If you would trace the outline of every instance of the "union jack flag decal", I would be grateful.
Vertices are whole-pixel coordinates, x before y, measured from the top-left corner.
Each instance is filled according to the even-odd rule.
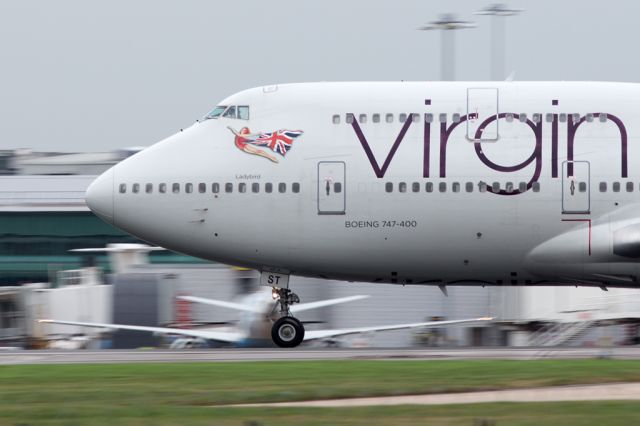
[[[259,137],[249,143],[259,146],[265,146],[277,153],[283,156],[291,149],[293,141],[298,137],[303,134],[303,131],[297,130],[279,130],[274,132],[264,133],[260,133]]]
[[[277,158],[268,152],[261,150],[255,147],[264,147],[284,157],[291,148],[294,141],[296,139],[304,133],[302,130],[291,130],[283,129],[271,132],[266,132],[252,133],[246,126],[239,131],[229,127],[228,128],[235,136],[235,144],[241,150],[249,154],[261,156],[268,159],[273,162],[278,163]]]

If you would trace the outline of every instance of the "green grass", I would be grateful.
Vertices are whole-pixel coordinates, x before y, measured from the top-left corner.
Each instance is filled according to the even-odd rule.
[[[360,424],[473,424],[475,418],[488,418],[503,424],[627,424],[640,422],[640,402],[553,403],[547,404],[490,404],[430,407],[420,406],[331,409],[291,408],[210,408],[223,404],[445,392],[592,383],[640,381],[640,361],[608,360],[537,360],[533,361],[357,361],[128,364],[84,365],[34,365],[0,366],[0,424],[186,424],[241,424],[253,420],[266,424]]]

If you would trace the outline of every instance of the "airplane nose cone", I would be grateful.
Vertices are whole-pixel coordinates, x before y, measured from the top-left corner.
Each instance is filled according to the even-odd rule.
[[[113,167],[107,171],[95,179],[89,186],[86,192],[85,197],[86,204],[91,210],[95,214],[108,223],[114,223],[114,174]]]

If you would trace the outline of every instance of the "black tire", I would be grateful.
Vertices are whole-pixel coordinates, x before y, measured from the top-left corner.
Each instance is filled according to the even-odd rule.
[[[284,348],[290,348],[297,347],[304,339],[305,332],[303,324],[295,318],[291,317],[282,317],[275,322],[272,327],[271,334],[273,342],[278,346]]]

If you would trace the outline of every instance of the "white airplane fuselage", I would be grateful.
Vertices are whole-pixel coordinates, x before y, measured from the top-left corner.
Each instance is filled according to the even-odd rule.
[[[623,83],[557,82],[364,82],[291,84],[252,89],[230,96],[219,105],[249,107],[242,118],[217,117],[201,121],[121,162],[96,180],[87,193],[88,205],[105,220],[146,241],[186,254],[248,268],[343,280],[411,284],[529,285],[540,284],[638,287],[640,245],[640,85]]]

